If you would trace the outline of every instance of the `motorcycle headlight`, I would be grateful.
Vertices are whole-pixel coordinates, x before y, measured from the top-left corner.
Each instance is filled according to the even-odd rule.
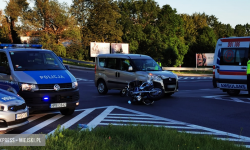
[[[73,89],[77,89],[78,87],[78,83],[76,82],[72,82],[72,87]]]
[[[35,84],[30,84],[25,83],[21,84],[22,91],[35,91],[39,90],[38,86]]]

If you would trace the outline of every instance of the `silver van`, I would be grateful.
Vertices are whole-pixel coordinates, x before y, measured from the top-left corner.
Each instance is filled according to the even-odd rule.
[[[149,56],[145,55],[135,54],[101,54],[97,56],[95,66],[95,85],[100,95],[101,94],[105,94],[111,89],[121,90],[130,82],[134,80],[146,81],[148,76],[151,75],[154,81],[154,87],[164,89],[165,95],[169,96],[178,91],[178,76],[170,71],[163,71],[161,67],[156,63],[156,61]]]

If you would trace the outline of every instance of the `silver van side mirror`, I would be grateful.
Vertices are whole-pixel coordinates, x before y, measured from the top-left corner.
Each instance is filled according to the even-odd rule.
[[[131,66],[129,66],[128,69],[128,71],[133,71],[133,67]]]

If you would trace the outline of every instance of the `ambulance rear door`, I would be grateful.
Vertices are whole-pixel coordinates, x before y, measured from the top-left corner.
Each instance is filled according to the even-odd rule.
[[[220,64],[219,75],[218,86],[222,89],[245,90],[248,90],[246,85],[247,81],[246,71],[247,67],[248,55],[250,38],[224,38],[226,39],[221,39],[222,43],[220,59]]]

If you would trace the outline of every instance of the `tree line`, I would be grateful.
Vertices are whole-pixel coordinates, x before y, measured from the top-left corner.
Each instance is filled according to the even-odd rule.
[[[43,48],[52,50],[59,56],[81,60],[93,60],[90,57],[90,42],[123,43],[129,43],[129,49],[130,53],[147,54],[156,60],[160,59],[163,66],[182,66],[195,67],[195,53],[214,53],[216,43],[219,38],[233,36],[250,36],[250,26],[248,23],[243,25],[239,24],[233,28],[230,24],[223,24],[216,16],[203,13],[195,13],[191,15],[185,14],[178,14],[176,10],[169,5],[165,5],[161,7],[153,0],[121,0],[117,1],[113,0],[73,0],[71,7],[64,3],[60,3],[56,0],[34,0],[34,7],[31,8],[27,0],[9,0],[5,9],[0,11],[0,43],[20,43],[20,36],[40,36],[39,40],[35,42],[43,45]],[[71,41],[69,45],[65,47],[61,42]]]

